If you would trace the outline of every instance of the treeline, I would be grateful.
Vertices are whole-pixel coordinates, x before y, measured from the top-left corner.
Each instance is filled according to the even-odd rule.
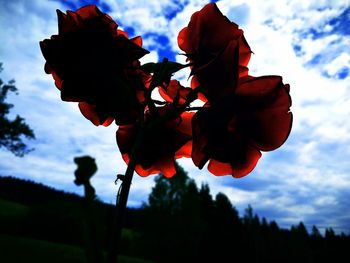
[[[293,227],[289,230],[279,228],[278,224],[273,221],[269,222],[255,214],[250,206],[241,217],[226,195],[219,193],[213,199],[208,185],[197,186],[194,180],[190,179],[181,167],[177,167],[177,175],[169,180],[160,175],[155,178],[156,182],[147,202],[139,209],[128,209],[126,224],[122,237],[122,254],[150,259],[160,262],[342,262],[349,257],[350,237],[344,234],[336,235],[332,229],[328,229],[323,237],[315,226],[312,233],[308,233],[303,223]],[[82,203],[82,198],[77,195],[69,194],[51,189],[42,185],[7,177],[0,177],[0,198],[26,205],[29,209],[20,217],[15,218],[5,217],[0,218],[0,233],[30,237],[45,240],[84,246],[84,225],[86,225]],[[107,248],[113,211],[113,206],[97,201],[94,208],[95,219],[98,232],[97,238],[101,248]]]
[[[279,228],[275,221],[268,222],[265,218],[260,219],[249,205],[242,218],[224,193],[217,194],[214,199],[211,195],[209,186],[205,184],[198,188],[194,180],[190,179],[181,167],[177,167],[178,173],[173,179],[169,180],[160,175],[156,179],[156,183],[149,197],[148,203],[144,205],[142,220],[139,224],[138,233],[142,233],[136,246],[139,254],[161,262],[203,262],[343,262],[349,257],[350,237],[344,234],[336,235],[332,229],[327,229],[325,236],[321,235],[317,228],[313,227],[312,233],[308,233],[303,223],[293,227],[289,230]]]
[[[9,176],[3,177],[0,176],[0,198],[25,205],[41,205],[59,200],[63,200],[76,202],[82,199],[79,195],[57,190],[48,186],[44,185],[40,183],[36,183],[32,181],[20,179],[13,177]]]

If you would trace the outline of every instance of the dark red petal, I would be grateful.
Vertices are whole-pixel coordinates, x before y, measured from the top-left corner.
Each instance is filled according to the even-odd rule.
[[[245,162],[241,163],[231,163],[232,167],[232,176],[238,178],[245,176],[251,172],[255,167],[261,156],[261,152],[258,150],[252,147],[247,146],[245,150],[245,158],[246,158]]]
[[[247,67],[239,66],[239,78],[244,78],[242,77],[248,76],[248,71],[249,71]]]
[[[110,116],[108,117],[107,118],[102,124],[103,126],[108,127],[114,120],[114,118]]]
[[[84,117],[91,121],[94,125],[98,126],[101,125],[99,118],[96,112],[96,106],[92,105],[89,104],[84,102],[80,102],[78,105],[81,112]]]
[[[209,140],[208,135],[205,128],[202,127],[206,127],[206,112],[203,110],[200,111],[196,111],[198,112],[193,116],[192,121],[193,141],[191,157],[195,165],[200,169],[202,169],[205,164],[208,160],[209,158],[208,154],[205,149],[207,145]]]
[[[96,17],[97,17],[103,14],[97,7],[98,6],[92,5],[89,5],[82,7],[75,12],[81,17],[81,18],[85,20],[86,19],[90,19]]]
[[[245,176],[251,172],[255,167],[257,163],[261,156],[261,153],[257,150],[251,147],[246,147],[244,154],[243,152],[241,153],[245,155],[245,162],[239,163],[237,163],[237,160],[234,160],[230,163],[225,163],[212,159],[209,161],[208,168],[209,171],[216,176],[231,175],[234,177],[239,178]]]
[[[117,144],[118,144],[119,149],[123,156],[123,158],[127,163],[129,162],[125,159],[132,150],[133,146],[134,139],[136,138],[136,129],[134,125],[120,125],[116,133]]]
[[[230,163],[222,163],[212,159],[209,162],[208,167],[208,171],[217,176],[230,175],[233,173],[232,168]]]
[[[75,24],[68,24],[67,15],[62,12],[58,9],[56,10],[58,21],[58,30],[59,34],[63,34],[69,32],[69,27],[71,27],[71,25],[74,29],[76,26]]]
[[[198,50],[199,47],[205,43],[205,48],[211,51],[216,50],[218,51],[223,48],[233,39],[237,39],[243,34],[242,30],[238,29],[237,25],[229,21],[220,11],[214,3],[210,3],[203,8],[199,11],[195,12],[192,16],[187,28],[180,31],[178,38],[179,47],[187,53],[193,53],[194,50]]]
[[[290,133],[292,125],[292,113],[290,112],[291,100],[289,93],[289,85],[285,86],[282,82],[281,76],[266,76],[264,77],[256,78],[252,79],[241,85],[237,91],[240,100],[244,100],[245,104],[245,109],[241,109],[246,112],[246,117],[248,120],[245,127],[246,132],[251,138],[253,144],[259,149],[265,151],[271,151],[281,146],[287,139]]]
[[[145,169],[140,164],[136,165],[135,170],[140,176],[145,177],[154,174],[162,173],[165,177],[169,178],[173,177],[176,173],[175,164],[174,160],[170,158],[166,158],[162,160],[160,160],[149,168]]]
[[[270,100],[274,97],[275,91],[282,81],[282,78],[279,76],[263,76],[261,77],[249,77],[244,79],[245,81],[240,80],[240,84],[236,91],[237,96],[241,98],[245,99],[245,103],[248,103],[247,106],[253,105],[265,100]]]
[[[83,21],[83,19],[76,13],[69,10],[67,12],[66,20],[67,24],[64,26],[66,31],[68,32],[72,32],[74,29],[74,31],[82,25]],[[69,26],[73,27],[70,29],[66,28]]]
[[[191,117],[194,113],[184,113],[182,117],[177,119],[172,119],[164,123],[160,123],[159,125],[150,127],[151,130],[146,130],[145,139],[139,149],[138,160],[136,168],[136,172],[141,176],[146,176],[157,173],[162,172],[165,176],[170,177],[175,174],[174,160],[185,155],[189,156],[191,145],[189,142],[191,138]],[[117,141],[120,151],[123,155],[123,159],[127,161],[126,156],[130,157],[136,138],[137,128],[133,125],[121,125],[117,132]],[[160,107],[159,111],[162,116],[167,113],[168,109],[167,107]],[[146,124],[152,117],[150,114],[146,112]]]
[[[117,30],[118,35],[121,35],[125,37],[126,38],[128,38],[128,36],[127,32],[126,32],[122,30],[117,29],[119,30]],[[138,43],[133,42],[136,44]]]
[[[242,34],[240,38],[239,39],[239,63],[240,67],[245,67],[248,65],[251,55],[252,52],[243,34]]]
[[[97,126],[102,125],[107,127],[108,126],[113,122],[114,118],[102,112],[99,112],[97,107],[95,105],[91,105],[85,102],[79,102],[78,106],[83,116],[88,119],[95,125]]]
[[[46,39],[44,40],[39,42],[40,48],[43,55],[46,61],[49,59],[50,49],[50,45],[52,41],[51,39]],[[45,72],[49,74],[52,73],[47,71],[46,70],[46,64],[45,67]]]
[[[84,85],[82,84],[78,84],[80,80],[78,79],[68,79],[66,78],[62,83],[61,88],[60,86],[61,94],[61,100],[69,102],[77,102],[86,101],[86,97],[88,97],[86,95],[83,99],[81,95],[82,93],[83,95],[82,90],[84,90]],[[92,102],[90,101],[89,101],[90,103]]]
[[[181,147],[178,151],[176,151],[175,155],[175,159],[178,159],[183,157],[190,158],[192,153],[192,141],[189,141]]]
[[[192,37],[191,36],[188,32],[189,31],[188,27],[185,27],[179,32],[177,40],[178,42],[178,46],[179,46],[181,50],[185,51],[187,53],[194,53],[193,47],[191,42],[192,41],[188,39]]]
[[[142,47],[142,38],[140,36],[136,36],[138,37],[135,37],[131,39],[130,40],[134,43],[140,47]]]
[[[177,127],[176,129],[180,132],[187,135],[192,135],[192,119],[195,113],[193,112],[185,112],[181,114],[180,119],[181,117],[181,121],[180,123]]]
[[[191,80],[191,88],[194,89],[200,86],[200,84],[196,76],[193,76]],[[206,102],[208,101],[204,94],[200,92],[199,94],[198,92],[198,99],[202,100],[200,101]]]
[[[152,168],[145,169],[139,164],[138,163],[135,167],[135,170],[138,175],[144,177],[146,177],[152,174],[153,173],[157,174],[157,173],[161,172],[159,171],[161,170],[154,167],[150,167]]]
[[[173,101],[173,97],[171,97],[169,93],[165,91],[165,89],[163,87],[159,87],[158,89],[159,93],[164,100],[170,103],[174,102]]]
[[[203,66],[195,73],[198,81],[202,87],[204,87],[207,93],[208,101],[214,101],[227,95],[228,94],[233,93],[236,88],[238,81],[238,50],[237,40],[231,40],[227,45],[223,52],[219,55],[212,61],[210,63]]]
[[[163,173],[165,177],[169,178],[173,177],[176,173],[175,164],[175,162],[173,158],[168,158],[164,160],[163,160],[159,168],[162,173]]]
[[[192,135],[192,119],[195,113],[191,112],[184,112],[181,116],[181,120],[180,124],[177,128],[178,131],[187,136],[191,137]],[[192,149],[192,140],[190,140],[185,144],[180,148],[180,149],[176,151],[175,155],[175,159],[186,157],[188,158],[191,157]]]
[[[55,82],[55,86],[59,89],[61,89],[63,81],[62,80],[54,71],[46,61],[44,69],[47,74],[52,74],[53,77]]]
[[[122,157],[124,161],[128,166],[130,159],[128,154],[122,154]]]

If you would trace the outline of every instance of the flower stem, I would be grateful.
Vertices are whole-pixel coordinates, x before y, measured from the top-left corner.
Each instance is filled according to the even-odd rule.
[[[115,217],[113,221],[111,237],[107,258],[107,263],[114,263],[118,262],[118,255],[120,252],[120,244],[122,231],[126,209],[127,202],[129,194],[131,184],[133,176],[137,161],[140,146],[144,137],[143,114],[142,110],[142,117],[140,117],[139,127],[136,140],[134,145],[132,151],[126,172],[124,178],[122,182],[120,194],[118,193],[115,210]]]
[[[196,111],[201,109],[204,107],[189,107],[185,109],[187,110],[185,111]]]

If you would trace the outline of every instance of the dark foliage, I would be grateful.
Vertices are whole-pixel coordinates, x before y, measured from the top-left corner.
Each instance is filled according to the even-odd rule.
[[[30,181],[8,176],[4,177],[0,177],[0,198],[25,205],[29,206],[42,205],[46,205],[59,200],[69,202],[79,202],[83,198],[76,194],[69,193],[62,191],[49,187],[40,183],[35,183],[32,181]]]
[[[275,221],[269,222],[264,218],[260,219],[249,205],[242,218],[238,212],[225,194],[219,193],[213,198],[210,193],[209,185],[204,184],[198,189],[193,180],[188,177],[186,173],[181,167],[177,167],[177,174],[172,180],[160,175],[155,178],[156,183],[150,195],[148,204],[144,205],[142,219],[136,229],[140,234],[135,250],[128,253],[149,258],[161,262],[295,262],[341,262],[342,258],[348,258],[347,250],[350,245],[350,237],[344,234],[336,235],[332,229],[328,229],[323,237],[315,226],[310,235],[302,222],[290,230],[280,229]]]
[[[329,227],[323,236],[315,226],[309,234],[303,223],[293,227],[289,230],[279,228],[275,221],[268,222],[265,218],[260,219],[249,205],[241,218],[236,209],[225,194],[219,192],[214,198],[210,193],[209,185],[204,184],[199,188],[181,167],[177,167],[177,175],[170,180],[161,176],[156,176],[156,183],[149,197],[149,202],[139,209],[128,209],[125,222],[125,227],[123,231],[121,253],[125,255],[130,255],[154,260],[160,262],[343,262],[348,256],[348,249],[350,245],[350,237],[344,234],[338,235]],[[26,205],[29,209],[22,218],[12,218],[0,217],[0,234],[7,234],[27,237],[75,245],[84,246],[83,238],[84,230],[83,198],[79,196],[52,189],[43,185],[8,177],[0,177],[0,199]],[[98,233],[97,237],[102,247],[106,248],[113,212],[113,206],[96,201],[94,206]]]
[[[12,80],[6,83],[0,78],[0,148],[4,147],[15,155],[21,157],[25,154],[31,151],[23,141],[23,137],[29,139],[33,139],[35,138],[33,130],[27,125],[22,117],[18,115],[12,120],[7,117],[13,105],[6,102],[7,97],[9,92],[13,92],[17,95],[17,89],[14,84],[16,81]],[[0,74],[2,70],[2,63],[0,63]]]

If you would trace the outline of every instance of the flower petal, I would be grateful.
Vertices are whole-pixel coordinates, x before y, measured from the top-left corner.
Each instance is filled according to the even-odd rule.
[[[261,156],[261,153],[257,150],[253,148],[249,147],[247,147],[245,153],[245,161],[241,163],[237,162],[238,161],[234,159],[232,163],[225,163],[212,159],[209,161],[208,168],[209,171],[216,176],[231,175],[234,177],[239,178],[245,176],[251,172],[255,167],[257,163]]]
[[[99,126],[99,125],[108,126],[113,122],[114,118],[110,116],[102,111],[99,111],[97,107],[95,105],[91,105],[85,102],[79,102],[78,106],[83,116],[92,122],[94,125]]]
[[[195,74],[197,78],[200,85],[204,87],[207,93],[207,97],[209,101],[214,101],[220,98],[225,96],[230,93],[233,93],[236,88],[238,81],[238,46],[236,40],[232,40],[223,51],[212,61],[201,68],[197,70]]]
[[[171,177],[176,173],[175,168],[175,159],[185,156],[189,156],[191,151],[191,142],[190,144],[192,130],[191,127],[191,117],[194,113],[186,113],[179,119],[171,119],[167,121],[156,124],[152,126],[147,126],[150,121],[152,121],[152,115],[147,114],[145,118],[145,139],[143,140],[138,152],[138,161],[135,169],[140,176],[146,176],[161,172],[167,177]],[[136,139],[137,129],[136,125],[121,125],[117,132],[117,141],[120,151],[124,157],[122,158],[127,161],[131,154]],[[166,114],[169,108],[161,106],[159,111],[162,116]],[[125,155],[129,156],[126,159]]]
[[[178,36],[178,41],[179,47],[187,53],[192,53],[197,50],[205,43],[205,48],[211,51],[214,50],[221,50],[233,39],[238,39],[243,33],[241,29],[238,29],[238,26],[227,19],[227,17],[223,15],[214,3],[210,3],[200,10],[193,14],[187,28],[182,29]]]
[[[84,117],[90,120],[95,126],[101,125],[101,123],[98,116],[96,112],[96,106],[94,106],[84,102],[80,102],[78,105],[80,110]]]
[[[240,105],[240,111],[244,112],[246,120],[244,124],[244,129],[247,134],[249,134],[253,144],[259,149],[265,151],[271,151],[281,146],[286,140],[290,133],[292,125],[292,113],[290,112],[291,100],[289,93],[289,85],[284,85],[282,82],[282,78],[278,76],[263,76],[265,77],[254,78],[240,85],[239,89],[237,91],[237,95],[239,99],[244,105]]]
[[[80,8],[76,11],[76,14],[80,16],[83,20],[89,19],[103,15],[103,13],[94,5],[87,5]]]
[[[135,37],[131,39],[130,40],[134,43],[140,47],[142,47],[142,38],[140,36],[136,36],[138,37]]]

